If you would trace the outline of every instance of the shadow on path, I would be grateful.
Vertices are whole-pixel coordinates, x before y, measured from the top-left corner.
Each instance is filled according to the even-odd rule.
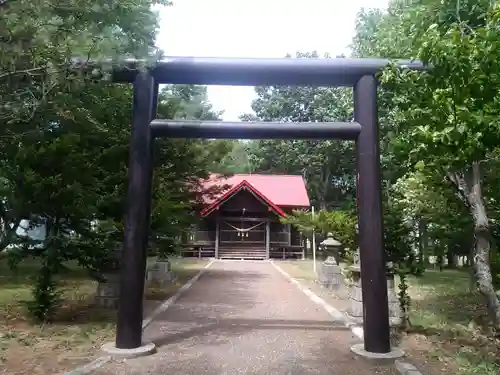
[[[349,330],[340,323],[336,325],[329,321],[296,320],[294,321],[281,319],[277,320],[261,319],[227,319],[218,321],[215,319],[207,320],[197,321],[203,325],[194,328],[187,331],[170,334],[155,338],[151,337],[152,341],[159,347],[170,344],[175,343],[197,336],[202,336],[208,334],[214,334],[226,336],[231,335],[243,335],[250,331],[259,330],[282,330],[286,331],[295,330],[311,330],[328,331]],[[188,319],[183,322],[197,323],[191,319]],[[182,319],[175,319],[176,323],[182,322]],[[168,320],[168,321],[172,322],[175,320]]]
[[[144,333],[144,341],[154,341],[158,348],[157,353],[149,357],[144,357],[112,364],[103,368],[99,375],[288,375],[396,375],[392,368],[374,366],[354,356],[348,348],[358,340],[339,322],[335,322],[323,308],[314,303],[292,283],[281,275],[270,262],[222,262],[216,261],[170,308],[153,320]]]

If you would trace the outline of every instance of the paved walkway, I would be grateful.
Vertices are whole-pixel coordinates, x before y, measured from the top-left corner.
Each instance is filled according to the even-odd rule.
[[[362,375],[375,374],[392,375],[397,374],[392,367],[376,367],[351,353],[349,347],[356,341],[350,331],[333,321],[329,314],[310,300],[294,285],[287,280],[268,262],[250,261],[216,261],[178,301],[148,326],[145,331],[145,340],[153,340],[159,348],[155,355],[116,363],[110,363],[95,373],[103,375],[117,374],[190,375],[256,374],[263,375]]]

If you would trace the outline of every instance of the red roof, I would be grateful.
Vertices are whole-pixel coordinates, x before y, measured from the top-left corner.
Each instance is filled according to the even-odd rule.
[[[214,175],[204,183],[206,189],[215,185],[228,185],[230,188],[213,199],[207,197],[205,201],[209,206],[205,211],[210,210],[210,207],[219,201],[224,199],[229,195],[240,188],[245,185],[267,202],[272,208],[282,211],[279,207],[299,207],[308,208],[310,204],[305,182],[302,176],[298,175],[270,175],[248,174],[236,174],[227,178]]]

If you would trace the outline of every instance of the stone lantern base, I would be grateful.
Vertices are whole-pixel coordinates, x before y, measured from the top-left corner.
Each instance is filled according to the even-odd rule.
[[[338,289],[344,285],[344,277],[341,271],[341,268],[338,264],[334,256],[329,256],[321,265],[319,269],[318,276],[318,282],[323,286],[332,289]]]

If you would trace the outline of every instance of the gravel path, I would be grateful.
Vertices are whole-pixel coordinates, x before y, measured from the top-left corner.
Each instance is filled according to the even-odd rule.
[[[350,331],[335,322],[323,309],[312,302],[294,285],[289,282],[269,262],[251,261],[216,261],[201,277],[176,303],[149,325],[145,331],[145,340],[155,341],[159,352],[152,356],[119,362],[113,362],[95,372],[101,375],[121,374],[188,375],[258,374],[267,375],[362,375],[375,374],[392,375],[396,374],[393,366],[377,367],[351,353],[349,347],[356,342]]]

